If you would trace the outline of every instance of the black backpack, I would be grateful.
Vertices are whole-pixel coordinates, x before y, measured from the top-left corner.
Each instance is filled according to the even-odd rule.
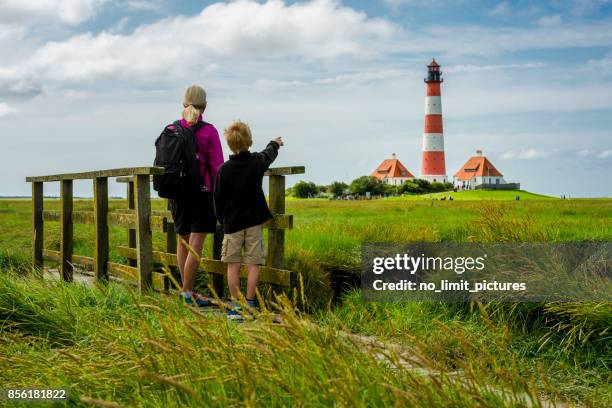
[[[185,198],[204,190],[198,166],[199,157],[197,143],[195,139],[195,131],[209,124],[202,121],[190,128],[182,126],[178,120],[165,128],[155,142],[156,152],[154,166],[165,168],[165,174],[153,176],[153,187],[161,198],[176,199]]]

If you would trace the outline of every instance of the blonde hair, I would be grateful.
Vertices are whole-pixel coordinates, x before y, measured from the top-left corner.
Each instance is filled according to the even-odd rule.
[[[202,87],[195,85],[190,85],[185,92],[183,100],[183,105],[184,109],[181,116],[191,125],[196,124],[200,115],[203,113],[206,107],[206,92]]]
[[[228,145],[233,153],[237,154],[242,152],[247,151],[252,144],[252,136],[250,128],[248,124],[243,122],[239,120],[236,120],[225,129],[224,134]]]

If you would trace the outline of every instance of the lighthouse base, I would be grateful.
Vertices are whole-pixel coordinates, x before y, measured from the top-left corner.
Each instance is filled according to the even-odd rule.
[[[435,182],[444,183],[448,182],[448,179],[446,175],[420,175],[419,178],[422,179],[429,181],[431,183]]]

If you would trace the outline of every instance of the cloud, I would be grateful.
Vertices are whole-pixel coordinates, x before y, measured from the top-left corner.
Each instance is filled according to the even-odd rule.
[[[521,69],[542,68],[546,66],[546,64],[539,62],[526,62],[528,63],[505,64],[482,65],[462,64],[447,67],[444,71],[451,73],[468,73],[490,71],[495,71],[511,69]]]
[[[537,159],[546,158],[550,156],[551,152],[539,150],[537,150],[534,148],[527,148],[529,149],[511,150],[507,151],[501,154],[500,157],[501,160],[533,160]]]
[[[32,24],[42,22],[47,22],[60,23],[70,25],[77,25],[93,17],[101,6],[109,0],[3,0],[0,4],[0,23],[11,23]]]
[[[344,6],[332,0],[322,0],[286,5],[283,1],[273,0],[262,3],[250,0],[240,0],[228,3],[216,3],[205,8],[197,15],[172,17],[139,27],[129,34],[125,35],[105,31],[98,34],[83,33],[62,41],[51,41],[35,51],[25,63],[26,69],[38,77],[54,80],[90,80],[104,78],[140,79],[154,77],[181,77],[193,72],[203,72],[219,58],[259,59],[294,58],[309,60],[323,59],[349,55],[362,57],[376,54],[378,45],[398,30],[397,26],[385,20],[368,18],[366,14]]]
[[[540,17],[536,22],[537,25],[545,27],[557,26],[561,24],[562,20],[561,16],[558,14],[555,15]]]
[[[597,156],[598,158],[603,159],[607,158],[612,157],[612,149],[606,149],[597,154]]]
[[[17,110],[17,109],[5,103],[0,103],[0,117],[19,112]]]
[[[490,12],[489,14],[493,16],[508,16],[510,13],[510,7],[508,3],[509,2],[503,1],[495,6]]]
[[[138,11],[160,11],[162,8],[162,0],[128,0],[126,3],[127,8],[131,10]]]

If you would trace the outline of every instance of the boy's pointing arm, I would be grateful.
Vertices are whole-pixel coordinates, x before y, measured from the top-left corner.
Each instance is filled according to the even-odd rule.
[[[283,141],[281,137],[277,137],[277,138],[269,142],[266,148],[258,154],[262,164],[263,170],[265,172],[276,158],[277,157],[279,148],[284,145]]]

